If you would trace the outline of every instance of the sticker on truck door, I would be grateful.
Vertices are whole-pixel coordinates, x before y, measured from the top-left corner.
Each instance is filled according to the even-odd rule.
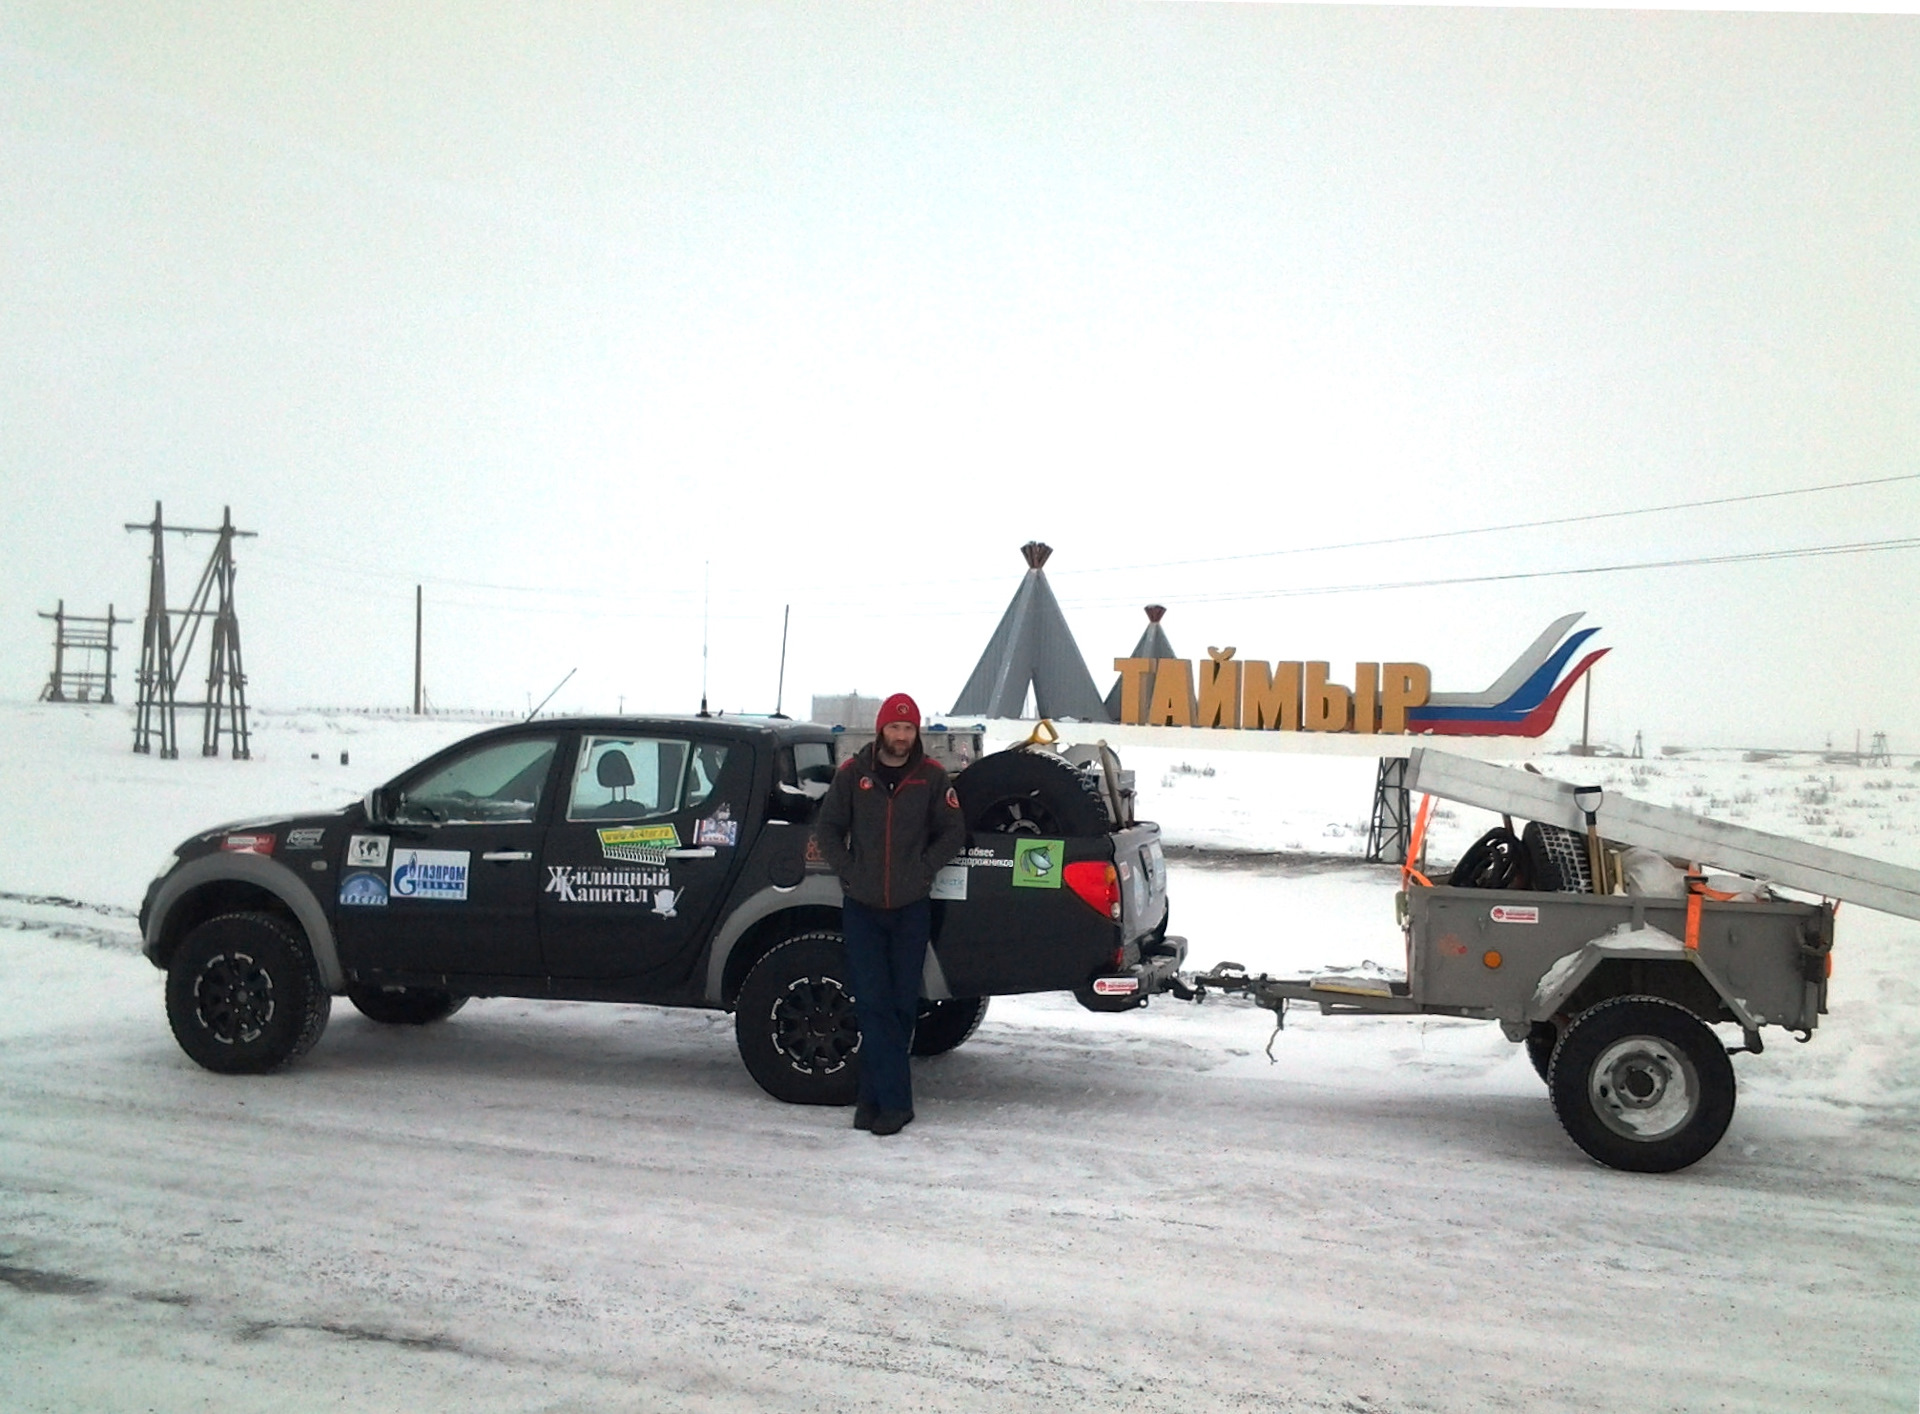
[[[1016,887],[1057,889],[1061,886],[1064,840],[1022,839],[1016,841],[1013,862],[1012,884]]]
[[[934,900],[963,901],[967,898],[969,870],[963,865],[947,865],[938,870],[933,880],[929,897]]]

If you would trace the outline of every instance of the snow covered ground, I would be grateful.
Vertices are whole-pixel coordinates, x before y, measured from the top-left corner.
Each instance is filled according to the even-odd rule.
[[[124,710],[6,704],[0,785],[0,1409],[13,1410],[387,1409],[1894,1410],[1920,1408],[1920,924],[1843,907],[1830,1017],[1808,1047],[1770,1031],[1766,1055],[1737,1057],[1741,1105],[1722,1147],[1686,1173],[1643,1178],[1597,1168],[1565,1139],[1525,1058],[1486,1023],[1292,1015],[1267,1060],[1268,1014],[1221,999],[1102,1018],[1057,997],[998,999],[975,1041],[917,1071],[918,1123],[886,1142],[849,1130],[845,1112],[785,1107],[765,1098],[736,1061],[729,1017],[640,1007],[483,1001],[424,1031],[379,1029],[342,1004],[317,1051],[286,1074],[242,1081],[200,1072],[174,1046],[131,918],[147,879],[179,838],[225,818],[350,798],[477,723],[261,713],[252,762],[134,757]],[[1134,750],[1126,759],[1170,841],[1214,848],[1173,865],[1174,915],[1201,966],[1226,958],[1274,971],[1397,957],[1392,871],[1361,863],[1373,767],[1369,760]],[[1541,759],[1543,770],[1906,864],[1920,864],[1920,771],[1698,755],[1642,762]],[[1455,855],[1489,822],[1462,808],[1437,820],[1434,857]]]

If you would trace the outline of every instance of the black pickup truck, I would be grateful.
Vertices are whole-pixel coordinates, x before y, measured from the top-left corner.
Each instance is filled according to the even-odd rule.
[[[442,1020],[476,995],[591,1000],[733,1010],[740,1054],[757,1082],[777,1099],[843,1105],[854,1099],[859,1035],[841,958],[839,883],[809,848],[809,821],[836,768],[834,732],[785,719],[615,717],[531,722],[481,733],[436,754],[346,809],[222,827],[190,838],[148,890],[140,915],[145,955],[167,974],[166,1005],[173,1034],[189,1057],[215,1072],[263,1073],[300,1056],[320,1038],[335,994],[378,1022],[416,1025]],[[982,757],[954,780],[970,830],[967,849],[939,878],[916,1054],[945,1052],[972,1035],[992,995],[1067,990],[1095,1011],[1141,1006],[1184,961],[1185,941],[1167,936],[1166,876],[1157,825],[1134,822],[1112,758],[1080,768],[1048,749],[1020,749]]]

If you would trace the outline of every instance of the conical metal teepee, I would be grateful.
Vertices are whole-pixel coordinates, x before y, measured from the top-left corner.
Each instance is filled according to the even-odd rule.
[[[1136,659],[1161,660],[1178,657],[1160,623],[1166,611],[1164,606],[1154,604],[1145,606],[1148,625],[1129,657]],[[1110,720],[1118,722],[1128,720],[1122,710],[1121,695],[1123,679],[1117,679],[1105,699],[1105,706]],[[1145,721],[1146,705],[1151,699],[1154,676],[1150,671],[1141,682],[1142,700],[1134,719]]]
[[[1111,720],[1042,569],[1052,548],[1036,541],[1021,547],[1029,569],[950,714],[1003,718],[1022,718],[1030,686],[1039,716],[1095,721]]]

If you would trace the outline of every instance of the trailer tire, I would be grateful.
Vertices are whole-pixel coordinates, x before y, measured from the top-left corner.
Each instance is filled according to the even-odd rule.
[[[1671,1172],[1696,1163],[1720,1143],[1735,1109],[1736,1081],[1725,1047],[1704,1022],[1682,1006],[1651,996],[1627,996],[1607,1000],[1575,1016],[1553,1054],[1548,1084],[1555,1112],[1567,1134],[1587,1155],[1612,1168],[1637,1172]]]
[[[861,1035],[846,967],[842,934],[824,930],[799,934],[777,945],[756,963],[743,982],[735,1004],[736,1044],[749,1074],[770,1096],[791,1104],[850,1105],[857,1100]]]
[[[963,770],[953,781],[968,830],[986,834],[1020,834],[1059,837],[1108,834],[1114,827],[1098,778],[1047,752],[1017,748],[984,756]]]
[[[1529,821],[1521,836],[1528,862],[1531,888],[1547,892],[1592,893],[1592,872],[1585,837],[1565,828]]]
[[[1559,1039],[1559,1030],[1551,1022],[1537,1022],[1532,1025],[1524,1044],[1529,1061],[1543,1082],[1550,1082],[1552,1057]]]
[[[972,1037],[987,1013],[989,997],[921,1000],[910,1053],[914,1056],[924,1057],[944,1054],[956,1048]]]

